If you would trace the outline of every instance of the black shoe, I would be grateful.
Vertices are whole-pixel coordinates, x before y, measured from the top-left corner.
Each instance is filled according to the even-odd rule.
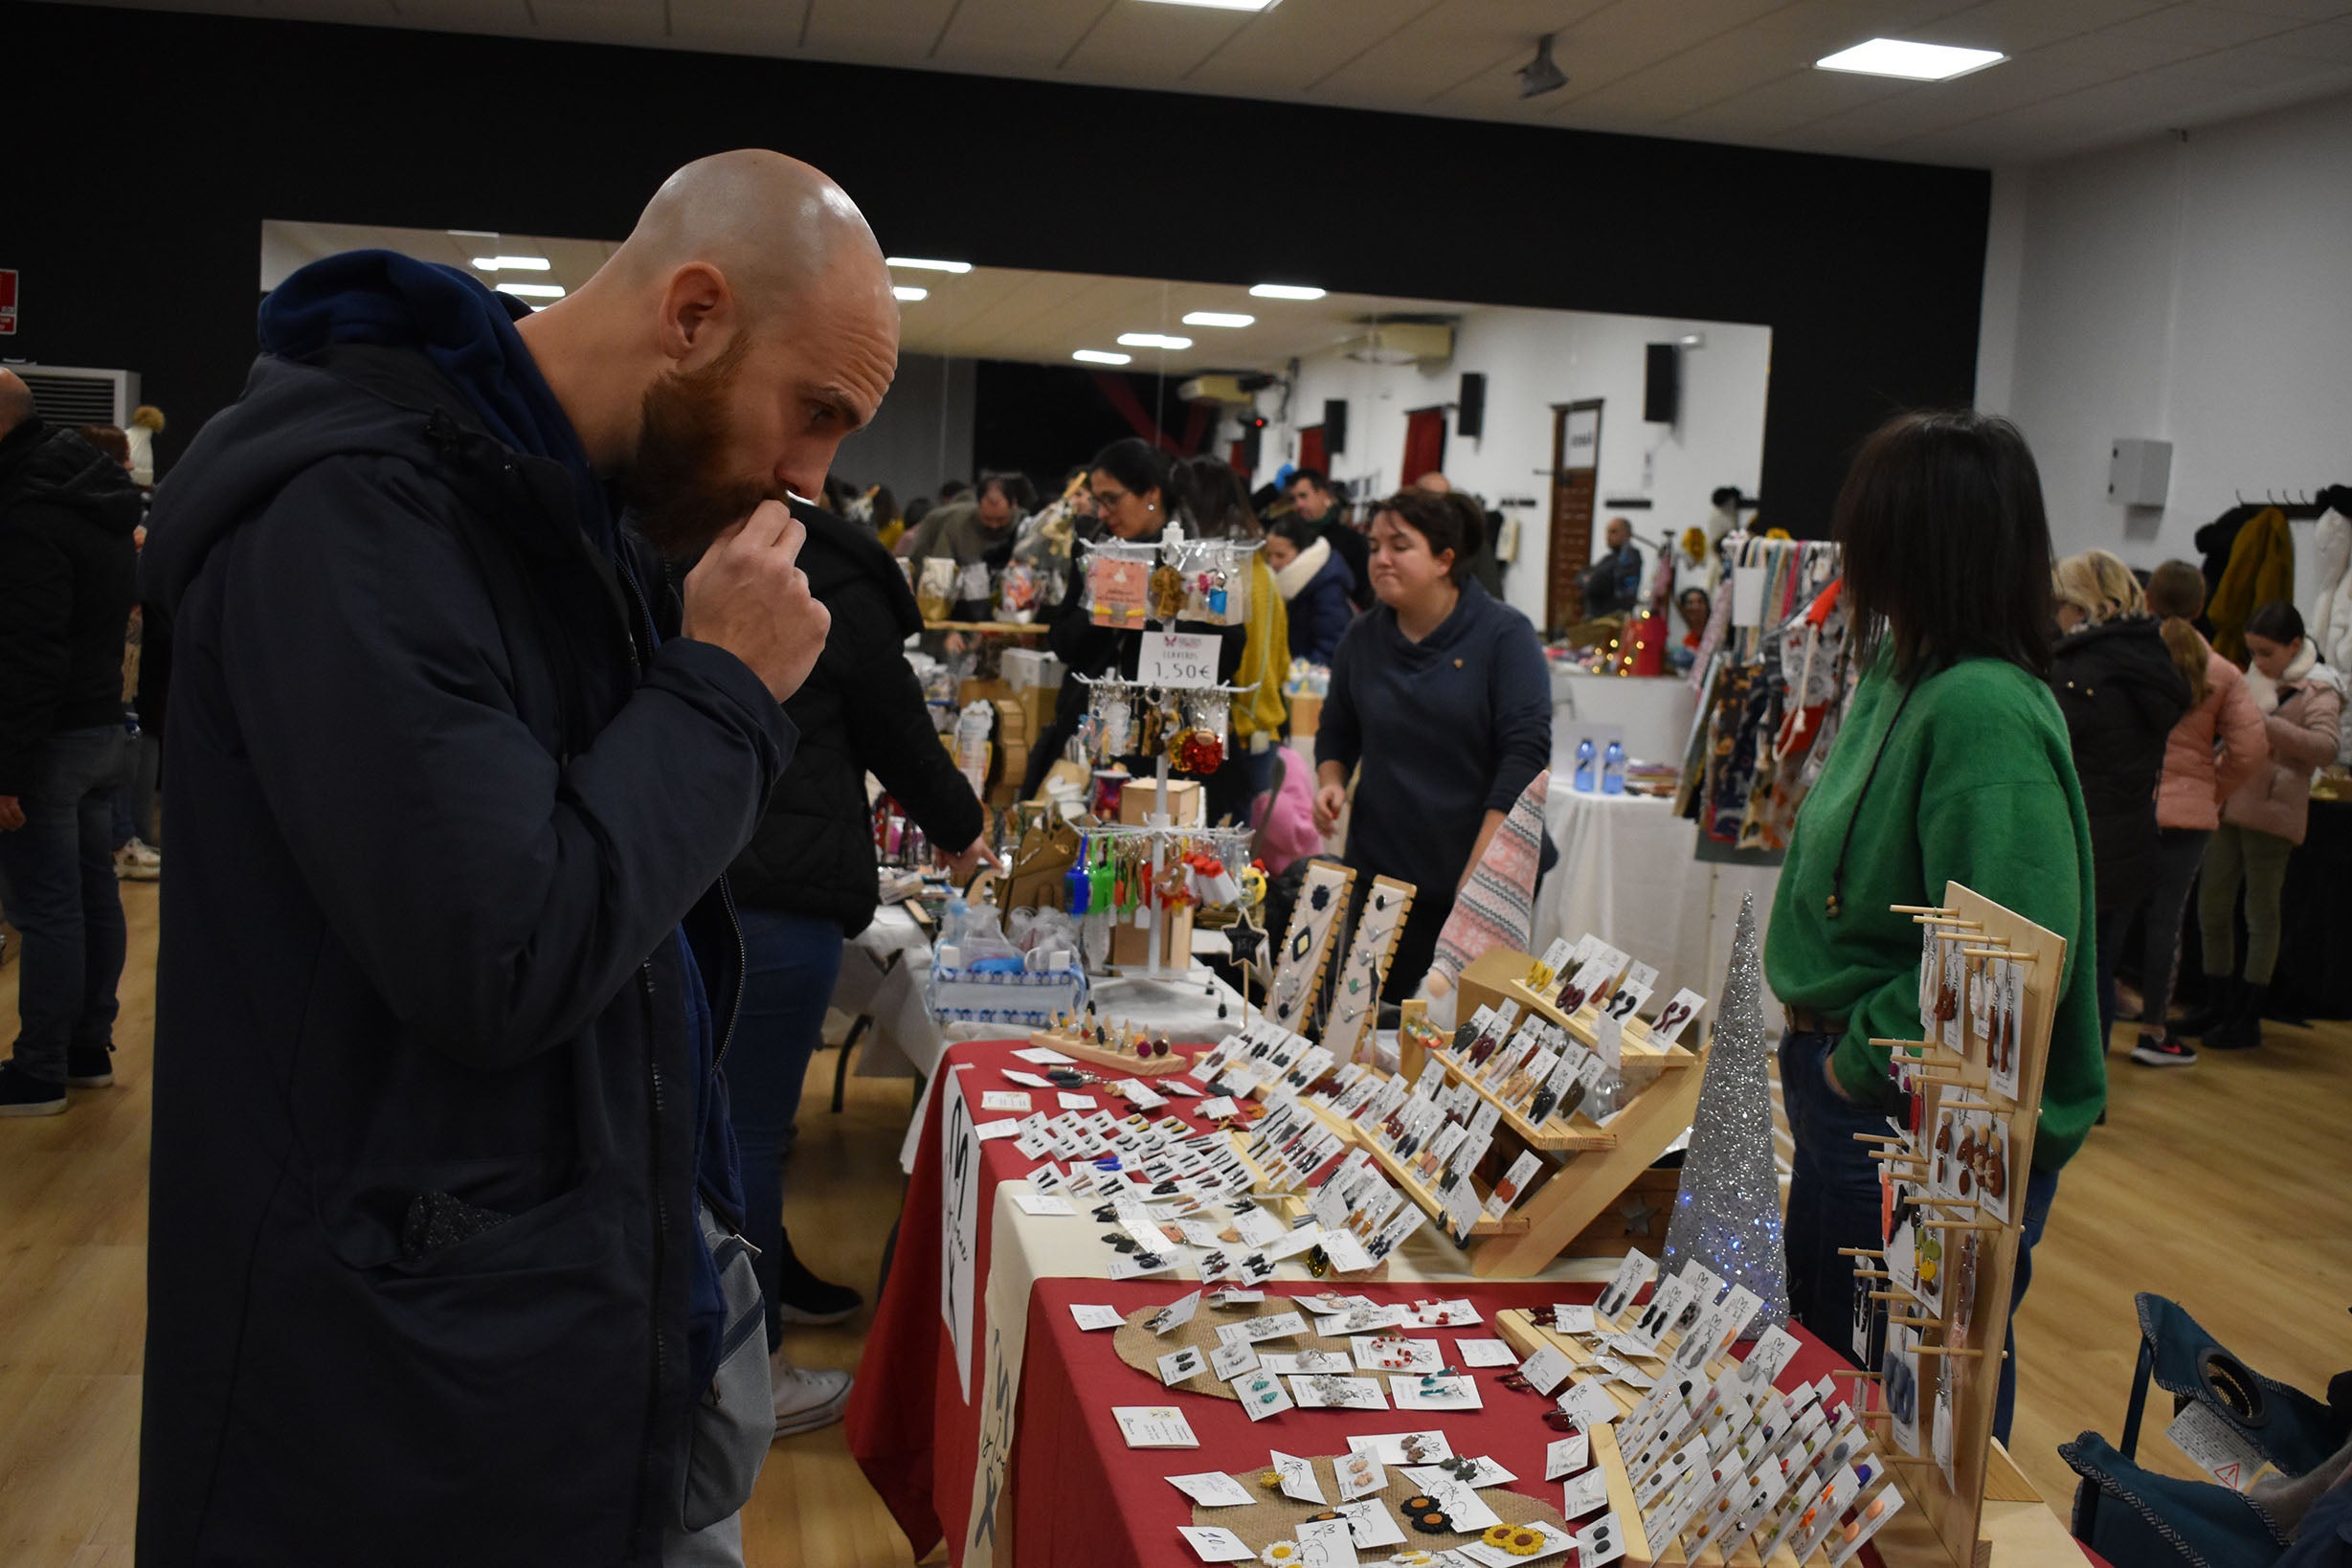
[[[88,1088],[107,1086],[113,1083],[111,1057],[114,1047],[110,1044],[105,1046],[69,1046],[66,1083],[68,1086]]]
[[[25,1072],[12,1060],[0,1064],[0,1117],[58,1115],[67,1109],[65,1088],[62,1084],[50,1084],[34,1079]]]
[[[2238,991],[2238,1007],[2233,1016],[2204,1038],[2207,1048],[2227,1051],[2257,1048],[2263,1043],[2262,1027],[2262,1012],[2269,986],[2249,984]]]
[[[2150,1066],[2184,1066],[2196,1064],[2199,1053],[2184,1040],[2169,1037],[2160,1040],[2143,1034],[2130,1054],[2132,1061]]]
[[[2238,983],[2235,976],[2207,975],[2206,980],[2207,997],[2204,1004],[2169,1026],[2168,1033],[2174,1036],[2203,1037],[2236,1015]]]
[[[828,1326],[843,1323],[854,1317],[863,1306],[863,1298],[856,1289],[827,1281],[811,1273],[797,1259],[787,1235],[780,1239],[779,1279],[777,1310],[781,1322],[788,1325]]]

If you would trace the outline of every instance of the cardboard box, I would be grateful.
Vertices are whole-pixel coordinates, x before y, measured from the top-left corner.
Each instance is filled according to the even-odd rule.
[[[1005,679],[1016,692],[1034,689],[1053,690],[1061,685],[1066,667],[1048,650],[1010,646],[1000,655],[1000,668]]]
[[[1134,826],[1149,825],[1150,818],[1156,807],[1156,782],[1152,777],[1132,779],[1122,788],[1119,818],[1121,824]],[[1204,800],[1201,786],[1195,781],[1172,779],[1168,786],[1170,821],[1176,827],[1201,824]]]
[[[986,680],[967,679],[958,683],[956,705],[959,709],[975,700],[993,700],[1013,696],[1011,685],[1001,680]]]
[[[1051,728],[1055,720],[1060,694],[1059,687],[1029,686],[1017,688],[1015,700],[1022,709],[1027,721],[1029,736],[1033,741],[1043,737]]]

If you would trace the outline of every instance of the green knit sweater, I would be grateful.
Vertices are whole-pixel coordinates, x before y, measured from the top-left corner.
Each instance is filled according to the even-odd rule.
[[[1780,883],[1766,945],[1768,983],[1783,1003],[1848,1021],[1831,1069],[1849,1097],[1863,1104],[1891,1104],[1886,1052],[1868,1045],[1869,1038],[1917,1039],[1920,929],[1890,905],[1938,905],[1955,881],[2069,939],[2061,997],[2053,1024],[2032,1165],[2054,1172],[2075,1153],[2105,1102],[2106,1082],[2095,998],[2094,877],[2088,821],[2063,717],[2046,684],[2004,660],[1964,661],[1919,683],[1897,719],[1904,690],[1883,664],[1864,678],[1819,781],[1800,810]],[[1825,911],[1849,821],[1838,918]],[[1883,740],[1886,749],[1865,795],[1864,783]]]

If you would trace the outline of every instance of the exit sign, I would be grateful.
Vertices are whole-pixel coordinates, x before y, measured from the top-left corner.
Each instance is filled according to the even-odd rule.
[[[18,289],[18,273],[11,269],[0,269],[0,336],[12,335],[16,332]]]

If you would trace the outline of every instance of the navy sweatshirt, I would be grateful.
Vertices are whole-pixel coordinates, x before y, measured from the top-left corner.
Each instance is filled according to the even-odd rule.
[[[1381,874],[1411,882],[1418,889],[1410,925],[1425,929],[1430,943],[1449,909],[1487,810],[1507,811],[1550,759],[1552,700],[1549,669],[1537,636],[1523,614],[1493,599],[1474,579],[1464,584],[1454,612],[1420,644],[1403,637],[1393,609],[1380,604],[1354,621],[1338,644],[1316,740],[1316,761],[1363,766],[1355,798],[1346,860],[1365,875]]]

